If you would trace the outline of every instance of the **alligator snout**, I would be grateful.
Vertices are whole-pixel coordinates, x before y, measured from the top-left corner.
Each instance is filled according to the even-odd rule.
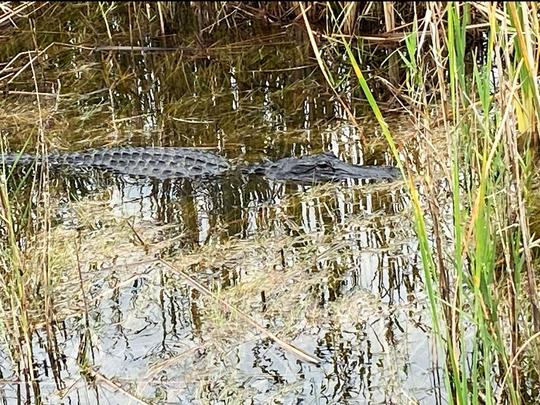
[[[298,158],[292,157],[284,158],[274,162],[269,162],[255,168],[250,172],[260,174],[271,179],[281,180],[312,181],[337,181],[347,179],[380,180],[394,180],[400,178],[400,172],[396,167],[386,166],[355,165],[344,162],[330,152],[320,154],[305,156]]]

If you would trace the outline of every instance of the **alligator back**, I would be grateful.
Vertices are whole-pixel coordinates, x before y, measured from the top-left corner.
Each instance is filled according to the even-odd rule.
[[[230,170],[230,165],[225,158],[212,153],[189,148],[173,147],[122,147],[124,148],[94,149],[77,152],[54,154],[48,155],[48,163],[52,166],[65,166],[77,168],[98,168],[116,173],[144,177],[167,178],[187,178],[217,176]],[[2,158],[6,165],[11,165],[16,162],[23,165],[35,162],[35,157],[31,155],[6,154]]]

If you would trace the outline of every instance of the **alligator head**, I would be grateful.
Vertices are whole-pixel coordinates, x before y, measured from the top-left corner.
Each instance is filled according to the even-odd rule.
[[[251,167],[249,173],[261,174],[270,179],[281,180],[289,180],[305,182],[336,181],[350,178],[354,179],[377,180],[387,179],[392,180],[400,177],[400,173],[397,168],[389,166],[376,166],[354,165],[342,161],[331,152],[326,152],[321,154],[304,156],[299,158],[293,157],[280,159],[274,162],[269,162]]]

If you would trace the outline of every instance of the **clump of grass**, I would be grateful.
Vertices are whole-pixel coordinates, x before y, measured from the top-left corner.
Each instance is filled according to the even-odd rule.
[[[428,156],[434,153],[430,139],[435,109],[447,134],[446,145],[449,159],[427,159],[423,179],[409,177],[397,147],[349,42],[342,42],[362,90],[407,181],[412,203],[424,270],[424,280],[432,313],[433,331],[437,345],[446,349],[446,387],[452,403],[489,403],[505,401],[515,404],[528,401],[524,386],[538,386],[539,374],[529,367],[519,368],[518,363],[538,362],[539,353],[535,342],[539,336],[537,283],[533,263],[526,199],[532,165],[530,145],[537,140],[540,95],[535,77],[538,72],[532,35],[538,35],[538,26],[528,16],[537,14],[533,4],[492,5],[452,3],[445,5],[430,3],[421,20],[415,15],[412,24],[403,34],[405,47],[400,52],[407,79],[402,89],[414,106],[409,110],[424,140],[416,153]],[[466,42],[473,9],[477,18],[490,27],[485,43],[485,64],[478,64]],[[445,216],[442,205],[452,205],[451,217]],[[447,189],[451,194],[451,201],[439,199]],[[452,230],[451,236],[444,235],[446,226]],[[425,77],[437,77],[436,82],[426,81]],[[432,96],[434,89],[439,91],[437,97]]]
[[[0,299],[2,303],[3,339],[10,351],[10,359],[13,365],[17,365],[20,371],[20,376],[31,390],[36,398],[40,398],[33,353],[33,335],[36,329],[36,322],[43,322],[47,325],[51,325],[50,308],[46,299],[48,292],[49,278],[46,269],[48,258],[48,244],[46,239],[38,242],[40,248],[33,256],[26,248],[24,244],[35,237],[27,234],[27,229],[41,229],[40,218],[29,218],[33,208],[32,200],[22,204],[14,201],[8,189],[8,182],[11,173],[4,166],[0,173],[0,218],[2,222],[2,247],[0,253]],[[38,180],[34,178],[31,185],[39,190],[33,193],[37,201],[43,202]],[[24,218],[15,218],[18,213]],[[39,315],[36,320],[36,308]],[[22,228],[23,223],[27,225]]]

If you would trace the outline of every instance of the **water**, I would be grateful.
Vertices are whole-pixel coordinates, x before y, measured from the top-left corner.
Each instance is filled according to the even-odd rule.
[[[211,181],[135,179],[98,173],[75,174],[51,172],[51,195],[54,201],[51,237],[52,276],[55,323],[50,332],[40,327],[34,335],[34,360],[40,394],[18,381],[14,363],[3,349],[0,360],[6,403],[40,397],[47,403],[81,404],[141,402],[156,403],[300,403],[335,404],[439,402],[441,382],[430,341],[430,323],[408,197],[402,183],[369,183],[354,181],[320,185],[299,185],[237,175]],[[393,164],[375,125],[367,117],[363,129],[354,128],[330,92],[322,92],[324,81],[303,50],[290,39],[281,37],[278,45],[244,46],[239,53],[224,51],[208,59],[182,57],[173,53],[91,53],[69,48],[57,51],[44,71],[61,79],[64,96],[54,110],[46,103],[47,138],[60,149],[79,149],[113,144],[147,146],[186,146],[210,148],[232,160],[248,162],[329,151],[354,164]],[[318,359],[319,365],[310,364],[262,334],[211,297],[192,287],[183,275],[160,264],[160,256],[279,337]],[[3,134],[12,150],[18,150],[36,124],[28,123],[15,136],[9,124]],[[397,117],[394,126],[398,130],[407,126]],[[22,104],[24,99],[11,99],[5,103]],[[69,65],[68,71],[56,67]]]

